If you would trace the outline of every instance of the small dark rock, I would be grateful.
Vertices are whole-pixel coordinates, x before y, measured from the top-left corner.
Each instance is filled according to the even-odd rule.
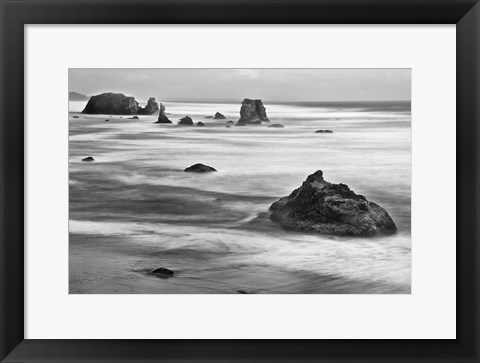
[[[185,169],[184,171],[187,172],[201,172],[199,173],[206,172],[216,172],[217,170],[212,167],[199,163],[196,164],[191,166]]]
[[[244,290],[238,290],[236,291],[240,294],[247,294],[249,293]]]
[[[206,116],[203,118],[209,119],[213,118],[213,116]]]
[[[73,118],[79,118],[79,116],[73,116]]]
[[[333,131],[331,130],[319,130],[315,131],[315,133],[333,133]]]
[[[198,126],[207,126],[202,122],[198,122],[197,125]]]
[[[184,125],[193,126],[193,120],[188,116],[184,116],[186,117],[181,118],[178,124],[179,125]]]
[[[110,119],[105,119],[106,122],[110,121],[108,120]]]
[[[284,128],[284,126],[285,125],[281,124],[276,123],[278,124],[273,124],[268,126],[268,127],[279,128]]]
[[[226,128],[231,128],[231,125],[226,125]]]
[[[214,119],[226,119],[226,117],[222,114],[218,112],[217,111],[214,117]]]
[[[138,121],[139,117],[135,115],[135,116],[128,118],[129,119],[137,119]]]
[[[169,276],[173,276],[174,275],[174,271],[171,270],[166,268],[160,267],[162,268],[157,268],[151,271],[153,272],[150,273],[157,275]]]
[[[228,123],[226,124],[234,124],[234,121],[230,120],[226,122]]]
[[[87,162],[94,161],[94,158],[90,156],[89,157],[83,158],[82,161]]]

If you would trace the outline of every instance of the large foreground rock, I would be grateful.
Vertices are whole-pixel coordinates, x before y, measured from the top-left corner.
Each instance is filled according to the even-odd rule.
[[[158,120],[154,123],[165,123],[170,124],[173,122],[171,121],[170,121],[166,115],[165,111],[165,107],[161,102],[160,104],[159,111],[159,115]]]
[[[128,97],[123,94],[119,93],[104,93],[98,95],[92,96],[85,107],[82,113],[87,114],[131,115],[136,114],[138,110],[138,104],[134,97]]]
[[[243,100],[240,112],[240,118],[238,121],[239,124],[257,123],[261,123],[262,121],[269,122],[266,112],[266,110],[263,104],[262,100],[258,99],[254,100],[248,98]]]
[[[397,230],[393,221],[386,211],[378,205],[367,200],[364,196],[355,194],[346,184],[333,184],[324,180],[322,171],[318,170],[304,181],[301,187],[295,190],[288,196],[282,198],[270,206],[272,213],[270,218],[288,230],[303,231],[334,235],[371,236],[392,234]]]

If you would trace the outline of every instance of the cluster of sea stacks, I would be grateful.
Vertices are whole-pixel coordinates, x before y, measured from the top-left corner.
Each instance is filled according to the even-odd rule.
[[[167,116],[165,112],[165,107],[162,103],[158,104],[155,97],[150,97],[144,109],[140,106],[134,97],[127,96],[121,93],[115,93],[109,92],[91,96],[87,104],[82,112],[84,114],[98,114],[121,115],[133,115],[130,119],[138,119],[138,115],[154,115],[158,113],[158,119],[155,123],[166,124],[172,124],[172,122]],[[249,124],[262,124],[262,122],[270,122],[265,107],[261,99],[249,99],[247,98],[242,101],[240,112],[240,118],[235,125],[242,126]],[[191,126],[195,124],[190,116],[186,116],[177,124]],[[227,118],[222,114],[217,111],[214,116],[207,116],[204,118],[211,118],[217,120],[222,120]],[[284,127],[280,124],[274,124],[269,127]],[[198,122],[197,126],[205,126],[204,122]],[[229,123],[235,123],[229,120]]]

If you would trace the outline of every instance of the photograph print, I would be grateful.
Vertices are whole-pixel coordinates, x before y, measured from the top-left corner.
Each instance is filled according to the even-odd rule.
[[[411,69],[166,69],[70,68],[69,73],[69,294],[411,294]]]

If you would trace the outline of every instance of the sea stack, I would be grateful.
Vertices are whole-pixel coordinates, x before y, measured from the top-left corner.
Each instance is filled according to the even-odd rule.
[[[284,229],[297,231],[314,232],[331,235],[348,236],[373,236],[393,234],[397,229],[389,214],[380,206],[367,200],[364,196],[355,194],[347,185],[330,183],[324,180],[323,171],[319,170],[307,178],[299,188],[294,190],[290,195],[282,198],[271,205],[271,220],[280,224]]]
[[[178,125],[193,126],[193,120],[188,116],[184,116],[186,117],[181,118],[178,124]]]
[[[105,93],[93,96],[90,99],[82,112],[84,114],[97,114],[120,115],[132,115],[138,113],[138,104],[134,97],[129,97],[123,94],[119,93],[113,93]]]
[[[269,118],[267,117],[266,110],[263,104],[262,100],[258,99],[254,100],[246,98],[242,102],[240,113],[240,119],[238,120],[238,124],[261,124],[262,121],[269,122]]]
[[[138,110],[138,114],[143,115],[151,115],[155,114],[159,112],[159,106],[156,100],[156,98],[152,97],[151,96],[147,102],[147,106],[146,104],[145,108],[139,107]]]
[[[165,107],[161,102],[160,104],[159,111],[159,115],[158,120],[154,123],[163,123],[170,124],[172,123],[167,117],[165,113]]]

